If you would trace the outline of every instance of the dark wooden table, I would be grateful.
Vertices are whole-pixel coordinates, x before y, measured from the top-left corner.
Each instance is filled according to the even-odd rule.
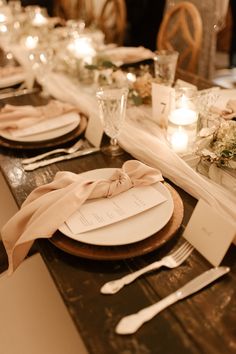
[[[33,251],[39,250],[51,274],[68,310],[82,337],[89,353],[94,354],[196,354],[218,354],[236,353],[236,248],[232,245],[224,259],[223,264],[231,267],[231,272],[226,276],[200,292],[168,308],[142,327],[136,334],[127,336],[120,336],[115,333],[114,329],[117,323],[123,316],[134,312],[163,298],[211,266],[196,250],[183,265],[175,269],[162,269],[145,275],[115,295],[109,296],[101,295],[98,290],[105,282],[124,275],[164,256],[174,247],[182,242],[181,235],[183,228],[187,223],[196,204],[196,200],[179,188],[173,187],[179,192],[184,204],[184,216],[182,226],[175,236],[163,246],[146,255],[119,261],[106,261],[88,260],[65,253],[46,240],[40,240],[35,243]],[[124,161],[133,157],[126,154],[118,158],[110,158],[100,153],[56,164],[27,173],[22,169],[21,158],[34,155],[35,151],[16,150],[0,147],[0,161],[2,173],[19,207],[30,192],[36,187],[52,180],[57,171],[66,170],[78,173],[104,167],[121,167]],[[8,100],[7,102],[17,104],[38,104],[43,103],[38,96],[31,95]],[[201,88],[210,87],[206,81],[179,71],[178,76],[183,79],[193,82]],[[0,251],[0,270],[6,269],[7,261],[4,249],[1,244]]]

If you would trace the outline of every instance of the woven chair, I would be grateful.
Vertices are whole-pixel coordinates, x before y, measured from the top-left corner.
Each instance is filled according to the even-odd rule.
[[[93,7],[92,0],[56,0],[54,6],[54,15],[66,20],[72,19],[76,20],[77,19],[83,19],[86,23],[86,25],[90,25],[93,21],[94,20]]]
[[[157,35],[157,49],[173,49],[179,51],[179,56],[178,67],[182,68],[192,73],[196,73],[198,69],[198,61],[202,40],[202,22],[200,13],[192,3],[184,1],[170,7],[165,13]]]
[[[212,79],[214,75],[215,68],[216,52],[216,47],[217,37],[219,29],[224,21],[227,10],[229,0],[206,0],[202,1],[196,0],[188,0],[188,2],[194,4],[200,13],[204,30],[202,40],[198,62],[198,66],[197,73],[198,75],[208,79]],[[184,0],[166,0],[165,12],[167,12],[174,6]]]
[[[126,6],[124,0],[106,0],[101,10],[101,12],[97,20],[98,27],[102,30],[105,35],[105,39],[106,43],[116,43],[122,45],[124,40],[126,25]]]

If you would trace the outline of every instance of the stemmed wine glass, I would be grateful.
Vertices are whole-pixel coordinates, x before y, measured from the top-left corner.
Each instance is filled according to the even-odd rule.
[[[110,137],[110,145],[101,150],[106,154],[111,156],[115,156],[122,155],[123,151],[118,144],[117,140],[125,118],[126,106],[128,92],[128,88],[113,88],[110,87],[106,88],[101,88],[97,91],[96,96],[98,100],[99,112],[100,116],[104,129],[105,133]]]
[[[49,94],[45,86],[45,83],[47,79],[49,73],[52,71],[54,63],[53,60],[53,50],[50,48],[43,48],[37,47],[37,48],[29,52],[28,59],[29,59],[29,63],[31,67],[32,75],[33,75],[32,80],[36,79],[38,83],[42,86],[42,90],[41,95],[48,98]]]

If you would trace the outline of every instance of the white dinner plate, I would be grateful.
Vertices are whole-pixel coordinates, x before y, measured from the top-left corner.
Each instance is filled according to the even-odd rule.
[[[0,88],[4,88],[16,85],[21,83],[26,80],[26,76],[25,72],[20,72],[22,73],[18,73],[1,78],[0,79]]]
[[[59,229],[63,234],[75,240],[88,244],[102,246],[116,246],[130,244],[146,239],[163,228],[171,218],[174,210],[174,203],[170,193],[163,183],[159,182],[152,186],[167,198],[167,200],[161,204],[154,207],[139,214],[113,224],[94,230],[78,234],[74,234],[69,228],[65,222]],[[99,169],[86,172],[80,175],[87,179],[95,179],[108,178],[111,176],[115,169],[111,168],[107,168],[103,169]]]
[[[40,142],[54,139],[65,135],[77,128],[80,122],[80,117],[78,114],[78,119],[72,123],[66,125],[49,131],[45,131],[37,133],[38,134],[29,135],[22,137],[15,137],[13,136],[9,133],[5,132],[1,132],[1,135],[3,138],[13,142],[28,142],[26,143],[33,142]]]

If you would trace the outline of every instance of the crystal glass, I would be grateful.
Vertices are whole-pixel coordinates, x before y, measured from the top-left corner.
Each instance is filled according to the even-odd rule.
[[[50,48],[40,48],[38,47],[34,50],[30,51],[28,56],[30,65],[31,67],[33,76],[37,79],[38,83],[42,86],[42,95],[46,97],[49,95],[44,85],[49,73],[52,71],[54,63],[53,60],[53,50]]]
[[[108,155],[115,156],[122,155],[123,151],[118,144],[117,138],[118,138],[120,132],[125,119],[126,106],[128,93],[128,88],[112,88],[108,86],[108,88],[101,88],[97,91],[96,96],[98,100],[99,112],[100,116],[104,129],[105,133],[110,137],[110,145],[104,148],[103,152]]]
[[[177,63],[178,58],[179,54],[177,51],[171,50],[158,50],[160,51],[155,51],[154,60],[154,71],[157,84],[158,83],[168,86],[172,86],[172,85],[174,81]]]

